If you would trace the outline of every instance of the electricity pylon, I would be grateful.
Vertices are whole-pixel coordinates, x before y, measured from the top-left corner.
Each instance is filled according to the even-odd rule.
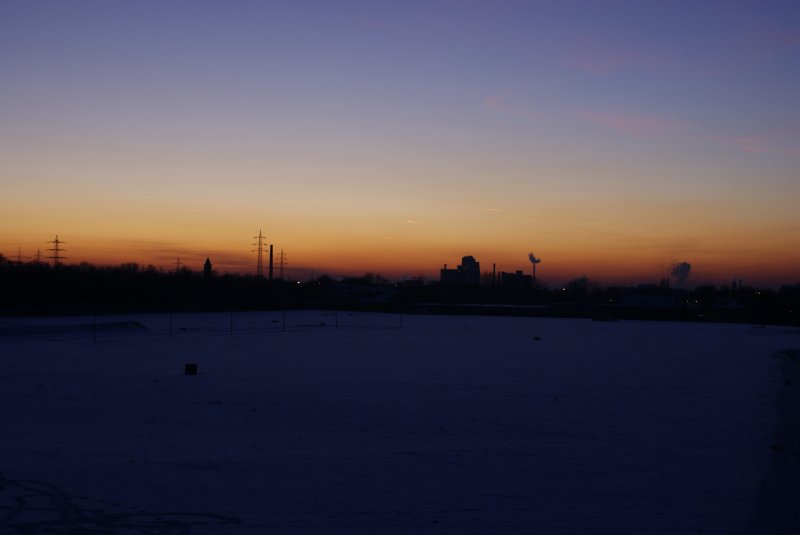
[[[283,249],[281,249],[278,259],[279,259],[279,280],[283,280],[284,278],[284,266],[288,263],[286,259],[286,254],[285,254]]]
[[[47,250],[52,251],[52,255],[48,256],[49,259],[53,260],[53,265],[54,267],[58,265],[60,261],[66,258],[60,253],[67,251],[61,247],[66,242],[60,241],[57,234],[54,240],[47,242],[53,246]]]
[[[257,264],[256,277],[263,277],[263,259],[264,241],[264,237],[260,229],[258,236],[253,237],[258,241],[252,245],[257,247],[250,252],[257,252]]]

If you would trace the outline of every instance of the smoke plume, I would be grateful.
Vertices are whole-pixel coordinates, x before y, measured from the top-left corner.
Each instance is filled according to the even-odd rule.
[[[690,274],[692,267],[690,263],[684,261],[674,264],[671,268],[670,274],[676,281],[678,285],[683,285],[688,278]]]

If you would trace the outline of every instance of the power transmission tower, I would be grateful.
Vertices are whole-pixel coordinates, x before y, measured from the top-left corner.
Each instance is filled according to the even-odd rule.
[[[53,246],[47,250],[52,251],[52,255],[48,256],[49,259],[53,260],[53,265],[54,267],[59,265],[60,261],[66,259],[61,253],[67,251],[61,247],[66,242],[60,241],[57,234],[54,240],[47,243]]]
[[[40,248],[37,248],[37,252],[35,258],[36,265],[37,264],[41,263],[41,255]]]
[[[175,272],[177,273],[180,271],[181,265],[182,264],[180,258],[181,257],[177,257],[176,263],[176,267]]]
[[[283,249],[281,249],[278,259],[279,261],[279,280],[283,280],[284,278],[284,266],[288,263],[286,259],[286,254],[285,254]]]
[[[261,230],[259,230],[259,235],[254,237],[258,241],[252,245],[257,247],[250,252],[257,252],[257,266],[256,277],[263,277],[263,259],[264,241],[264,237]]]

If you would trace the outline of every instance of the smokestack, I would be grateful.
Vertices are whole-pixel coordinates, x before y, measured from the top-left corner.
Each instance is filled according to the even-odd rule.
[[[533,279],[534,284],[536,280],[536,265],[541,262],[541,259],[536,257],[531,251],[528,255],[529,260],[533,267],[532,269]]]
[[[671,268],[670,275],[675,278],[679,286],[683,285],[689,277],[692,267],[690,263],[684,261],[679,263],[674,264]]]
[[[273,279],[273,244],[270,244],[269,249],[269,265],[268,278],[271,282]]]

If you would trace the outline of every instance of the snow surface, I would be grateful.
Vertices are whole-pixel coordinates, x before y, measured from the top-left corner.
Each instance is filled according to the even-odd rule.
[[[779,419],[775,401],[782,383],[776,351],[800,346],[797,329],[740,325],[649,322],[599,322],[542,318],[407,316],[338,312],[296,312],[174,315],[157,315],[124,316],[95,318],[0,318],[0,532],[181,533],[344,532],[690,532],[735,532],[747,529],[770,464],[770,448]],[[184,376],[184,363],[198,363],[198,376]]]

